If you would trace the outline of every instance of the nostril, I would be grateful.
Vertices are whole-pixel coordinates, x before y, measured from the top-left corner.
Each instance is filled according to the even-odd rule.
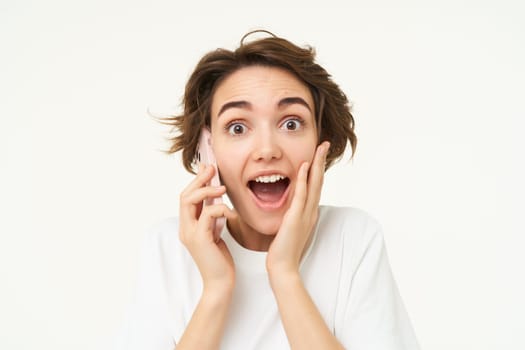
[[[266,160],[277,159],[281,157],[281,151],[279,147],[277,146],[267,146],[263,147],[260,147],[255,150],[254,154],[256,159],[259,160]]]

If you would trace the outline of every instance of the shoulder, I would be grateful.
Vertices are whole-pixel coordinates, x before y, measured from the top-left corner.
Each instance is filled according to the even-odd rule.
[[[378,221],[371,215],[365,211],[357,208],[347,207],[321,206],[317,231],[317,242],[326,246],[330,246],[340,252],[342,259],[353,265],[357,263],[366,253],[370,246],[379,244],[382,245],[384,240],[382,228]]]
[[[378,221],[372,216],[364,210],[352,207],[320,206],[319,221],[318,226],[320,230],[338,231],[341,235],[350,236],[348,235],[364,238],[371,235],[380,234],[382,230]]]
[[[329,216],[332,218],[338,218],[342,220],[349,221],[361,222],[370,221],[372,222],[377,221],[370,214],[363,210],[358,208],[353,207],[341,206],[336,206],[320,205],[320,216]]]

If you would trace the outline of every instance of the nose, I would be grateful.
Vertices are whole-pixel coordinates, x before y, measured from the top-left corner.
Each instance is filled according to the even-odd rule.
[[[267,131],[260,131],[255,136],[255,142],[254,142],[252,155],[254,160],[259,161],[269,161],[281,158],[282,154],[282,150],[280,145],[278,141],[278,137],[271,132]]]

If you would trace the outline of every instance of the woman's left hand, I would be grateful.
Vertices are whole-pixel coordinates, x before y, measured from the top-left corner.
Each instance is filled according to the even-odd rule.
[[[271,279],[273,274],[288,273],[298,273],[299,269],[300,261],[318,218],[318,209],[325,169],[326,155],[330,145],[326,140],[325,142],[318,146],[311,166],[307,162],[303,163],[299,169],[293,197],[290,207],[285,214],[279,230],[269,248],[266,263],[267,269]]]

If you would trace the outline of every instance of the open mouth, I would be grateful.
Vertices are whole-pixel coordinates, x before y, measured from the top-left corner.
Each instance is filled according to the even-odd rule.
[[[276,174],[277,175],[260,176],[248,182],[248,186],[257,199],[262,204],[274,204],[279,205],[287,191],[290,182],[289,178]]]

